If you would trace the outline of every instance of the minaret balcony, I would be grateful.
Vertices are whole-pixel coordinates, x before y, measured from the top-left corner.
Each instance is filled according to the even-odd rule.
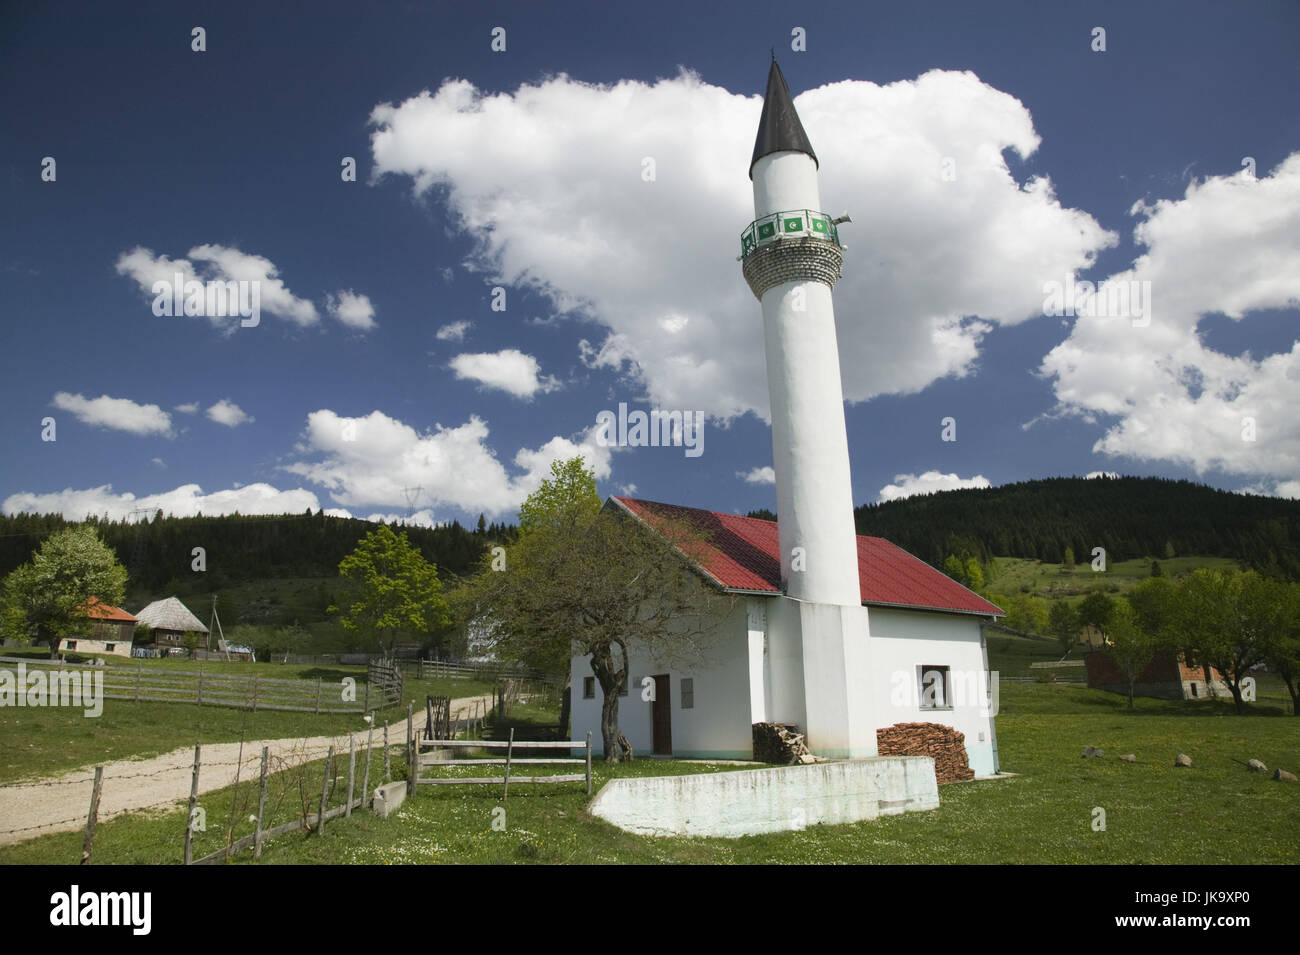
[[[815,239],[831,243],[842,249],[836,225],[831,216],[825,213],[804,209],[772,213],[752,222],[741,234],[741,260],[767,244],[790,239]]]

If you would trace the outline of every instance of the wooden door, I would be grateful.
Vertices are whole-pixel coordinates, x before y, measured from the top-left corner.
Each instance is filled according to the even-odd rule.
[[[651,703],[652,713],[652,750],[654,755],[672,755],[671,715],[671,695],[669,674],[654,675],[654,698]]]

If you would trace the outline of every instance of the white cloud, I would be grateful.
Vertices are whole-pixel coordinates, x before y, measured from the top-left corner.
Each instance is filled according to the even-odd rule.
[[[440,274],[444,282],[448,284],[452,283],[454,279],[454,272],[452,268],[448,267],[445,267],[440,270]]]
[[[116,264],[117,273],[131,277],[152,302],[154,283],[161,281],[173,284],[177,273],[181,273],[183,282],[216,280],[225,281],[254,281],[258,283],[260,311],[268,312],[300,326],[315,325],[320,319],[313,302],[293,295],[278,276],[278,268],[266,258],[215,244],[204,244],[192,248],[188,253],[189,259],[170,260],[165,254],[155,256],[148,248],[137,247],[121,255]],[[208,319],[215,326],[231,331],[239,327],[241,319],[214,315]],[[202,270],[196,268],[190,259],[206,264]]]
[[[765,466],[761,467],[756,467],[747,472],[737,472],[737,476],[743,478],[746,483],[753,484],[775,484],[775,475],[774,468],[770,466]]]
[[[139,404],[129,399],[115,398],[105,395],[89,400],[82,395],[58,392],[53,396],[52,403],[57,409],[70,412],[81,422],[88,425],[124,431],[138,435],[158,434],[164,436],[172,436],[172,425],[170,415],[155,404]]]
[[[131,511],[142,508],[153,510],[161,508],[165,514],[179,516],[241,514],[261,514],[302,513],[308,508],[317,509],[321,506],[315,494],[305,489],[280,490],[263,482],[205,494],[198,484],[187,484],[166,492],[138,496],[128,492],[114,493],[111,484],[82,490],[67,489],[45,494],[22,492],[9,495],[0,506],[4,513],[59,513],[69,520],[80,520],[89,515],[108,515],[111,520],[127,519]]]
[[[513,349],[507,349],[492,353],[465,353],[455,356],[449,365],[456,373],[458,379],[478,381],[484,387],[502,390],[520,398],[530,399],[539,392],[545,393],[559,388],[559,381],[552,376],[539,377],[540,365],[534,357]]]
[[[165,469],[166,465],[162,459],[158,457],[154,457],[150,459],[152,464],[160,468]]]
[[[594,426],[574,439],[556,436],[537,449],[520,449],[513,458],[514,474],[501,463],[486,443],[489,432],[486,422],[475,416],[458,427],[441,427],[423,433],[376,410],[364,417],[348,418],[324,409],[310,413],[300,452],[306,459],[283,466],[286,470],[328,490],[332,503],[356,513],[383,509],[401,514],[409,506],[404,488],[422,487],[420,501],[435,507],[450,507],[469,513],[483,512],[494,516],[516,510],[525,497],[539,486],[554,460],[582,455],[600,481],[610,476],[610,448],[597,445]]]
[[[1293,499],[1300,499],[1300,480],[1286,480],[1274,482],[1262,482],[1241,488],[1238,493]]]
[[[590,364],[620,368],[642,382],[652,405],[699,409],[725,418],[753,411],[766,417],[768,401],[759,310],[735,262],[741,230],[754,218],[748,168],[762,98],[737,95],[685,73],[651,84],[626,80],[608,88],[586,85],[561,76],[509,93],[485,95],[464,79],[372,111],[372,150],[377,175],[409,176],[418,195],[438,187],[452,224],[477,242],[466,265],[496,284],[530,288],[604,328],[584,354]],[[968,74],[936,71],[885,86],[849,80],[802,93],[796,104],[821,161],[821,187],[827,212],[857,212],[859,224],[843,227],[848,253],[835,300],[846,398],[918,391],[937,379],[968,372],[990,323],[1016,323],[1041,315],[1043,281],[1085,266],[1115,238],[1084,213],[1060,207],[1046,178],[1018,185],[1002,158],[1004,148],[1028,157],[1039,143],[1025,105]],[[655,159],[656,180],[642,181],[643,157]],[[955,159],[956,181],[942,179],[944,157]]]
[[[227,399],[223,398],[208,408],[206,412],[206,417],[215,422],[232,428],[244,423],[256,420],[248,415],[236,404]]]
[[[465,338],[466,333],[473,323],[469,321],[458,321],[456,322],[447,324],[440,327],[434,335],[440,341],[462,342]]]
[[[945,474],[932,470],[919,475],[911,474],[896,474],[893,483],[880,488],[879,501],[888,501],[906,498],[916,495],[963,488],[987,488],[991,486],[989,480],[980,474],[968,479],[961,478],[955,473]]]
[[[1300,307],[1300,154],[1296,153],[1258,181],[1235,174],[1191,183],[1182,199],[1134,204],[1135,238],[1146,250],[1127,271],[1109,277],[1111,282],[1150,282],[1150,323],[1143,328],[1127,318],[1076,317],[1070,335],[1044,358],[1040,372],[1052,382],[1061,412],[1111,422],[1092,450],[1119,457],[1184,465],[1200,474],[1215,468],[1227,473],[1293,478],[1300,468],[1300,340],[1275,355],[1230,355],[1205,345],[1200,326],[1205,317],[1218,312],[1235,322],[1249,321],[1252,310]]]
[[[341,289],[337,294],[327,295],[327,309],[332,316],[350,328],[362,331],[368,331],[378,326],[374,319],[375,310],[368,296]]]
[[[1085,474],[1085,479],[1094,479],[1101,478],[1116,479],[1120,476],[1117,472],[1109,471],[1092,471]]]
[[[175,406],[173,410],[186,414],[194,414],[198,412],[200,405],[196,401]]]

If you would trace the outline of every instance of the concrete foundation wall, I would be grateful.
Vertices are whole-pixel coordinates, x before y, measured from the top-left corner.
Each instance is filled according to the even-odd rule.
[[[877,757],[871,759],[769,769],[668,777],[613,779],[602,788],[589,807],[591,812],[624,830],[642,835],[731,837],[801,829],[809,825],[851,823],[899,813],[937,808],[939,803],[933,760],[927,757]]]

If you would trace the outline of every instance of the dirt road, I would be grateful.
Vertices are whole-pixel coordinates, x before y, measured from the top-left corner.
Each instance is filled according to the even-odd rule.
[[[89,807],[94,773],[93,766],[29,783],[0,786],[0,846],[55,832],[84,828]],[[189,797],[192,779],[193,749],[187,746],[153,758],[120,760],[104,764],[98,819],[102,821],[127,811],[157,807],[168,807]],[[268,747],[272,758],[280,757],[291,765],[323,758],[331,745],[346,757],[349,747],[348,734],[328,736],[207,744],[202,745],[199,792],[203,793],[230,786],[236,781],[258,777],[262,746]],[[493,696],[453,699],[452,719],[473,715],[477,703],[485,711],[493,706]],[[381,767],[377,775],[372,764],[371,782],[382,777],[382,718],[375,730],[374,753]],[[389,744],[405,743],[405,717],[391,720]],[[363,729],[352,734],[359,753],[364,751],[368,731]],[[413,719],[417,732],[423,728],[427,714],[418,708]]]

